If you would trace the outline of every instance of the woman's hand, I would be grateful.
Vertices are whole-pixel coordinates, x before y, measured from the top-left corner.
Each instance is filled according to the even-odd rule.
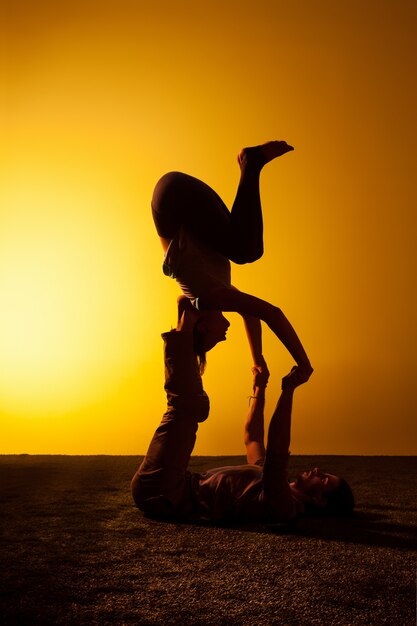
[[[309,362],[307,362],[293,367],[290,373],[282,379],[282,390],[293,389],[308,381],[310,377],[314,370]]]
[[[266,362],[262,356],[252,369],[252,373],[254,377],[253,384],[253,388],[258,387],[266,387],[269,379],[270,373],[268,368]]]

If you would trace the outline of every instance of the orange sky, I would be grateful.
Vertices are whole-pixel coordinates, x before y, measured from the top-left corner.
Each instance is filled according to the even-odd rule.
[[[416,221],[416,2],[410,1],[297,2],[239,1],[204,3],[162,0],[158,3],[89,1],[66,3],[23,0],[3,8],[0,36],[4,63],[1,72],[3,150],[0,157],[0,453],[143,454],[164,408],[160,333],[175,323],[176,284],[161,274],[161,252],[148,207],[155,182],[166,170],[183,170],[210,183],[230,206],[238,179],[236,155],[241,147],[276,138],[289,141],[296,150],[268,167],[262,178],[266,253],[254,266],[233,267],[233,283],[280,306],[296,327],[316,369],[310,383],[297,391],[294,412],[292,453],[363,454],[416,454]],[[239,316],[229,315],[232,324],[227,341],[211,353],[204,381],[212,403],[210,419],[200,428],[196,454],[242,454],[242,431],[251,381],[249,352]],[[266,328],[265,353],[271,372],[268,413],[276,400],[280,379],[292,366],[291,358]]]

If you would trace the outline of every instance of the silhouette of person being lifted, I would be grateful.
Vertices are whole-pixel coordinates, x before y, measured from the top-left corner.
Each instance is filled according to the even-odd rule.
[[[176,279],[184,294],[202,314],[194,329],[194,345],[203,371],[207,352],[219,341],[224,339],[229,323],[221,312],[231,311],[240,313],[244,320],[254,365],[260,371],[268,369],[262,353],[261,320],[266,323],[289,351],[297,364],[292,376],[299,382],[306,382],[313,371],[306,353],[293,327],[279,308],[261,299],[238,290],[231,283],[231,261],[242,264],[254,262],[263,255],[263,224],[260,194],[260,173],[267,163],[294,149],[284,141],[272,141],[262,145],[243,149],[238,156],[241,175],[235,199],[230,212],[216,192],[200,180],[181,172],[171,172],[163,176],[156,185],[152,200],[153,219],[165,253],[163,269],[165,274]]]
[[[231,213],[212,189],[197,179],[179,172],[172,172],[162,177],[156,186],[152,201],[153,218],[164,250],[164,273],[176,279],[185,295],[178,300],[178,321],[176,330],[163,334],[167,409],[150,445],[144,460],[132,480],[132,493],[137,506],[149,515],[165,518],[217,520],[288,521],[296,519],[298,514],[310,511],[350,513],[354,504],[352,492],[345,480],[316,468],[298,475],[295,482],[288,484],[288,462],[292,401],[295,388],[308,380],[313,370],[300,340],[281,310],[265,301],[237,290],[231,283],[230,261],[243,264],[257,260],[263,253],[263,228],[259,186],[260,172],[265,164],[293,149],[285,141],[272,141],[257,147],[243,149],[238,156],[241,178]],[[208,418],[209,400],[203,389],[201,376],[206,362],[206,352],[225,339],[229,324],[221,311],[235,311],[243,316],[253,359],[253,393],[245,426],[245,440],[248,463],[244,466],[216,468],[202,474],[187,471],[199,423]],[[268,325],[287,348],[297,363],[282,381],[282,391],[270,423],[266,451],[264,445],[264,414],[265,394],[269,373],[262,351],[261,319]]]

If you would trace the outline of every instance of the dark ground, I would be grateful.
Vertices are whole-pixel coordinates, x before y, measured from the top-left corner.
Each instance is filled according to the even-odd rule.
[[[235,528],[183,525],[148,520],[132,505],[128,486],[139,459],[130,457],[0,456],[1,537],[0,623],[26,625],[71,624],[206,625],[360,625],[364,624],[398,626],[415,625],[416,579],[416,554],[417,468],[416,457],[314,457],[318,465],[350,480],[357,498],[357,515],[351,520],[302,520],[294,531],[263,525],[248,525]],[[192,469],[201,470],[213,466],[244,462],[242,457],[193,458]],[[291,474],[311,466],[313,457],[292,456]]]

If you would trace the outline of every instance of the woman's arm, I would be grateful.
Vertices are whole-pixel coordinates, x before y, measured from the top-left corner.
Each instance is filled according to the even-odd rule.
[[[298,378],[303,378],[302,382],[306,382],[313,371],[307,355],[294,329],[281,310],[277,307],[261,299],[238,290],[225,287],[214,290],[199,298],[200,308],[205,309],[220,310],[226,312],[237,312],[244,316],[252,316],[267,323],[271,329],[285,346],[299,366]]]
[[[260,319],[251,315],[243,314],[242,315],[251,353],[254,366],[259,372],[264,371],[269,377],[269,372],[264,358],[262,352],[262,329]],[[232,285],[231,289],[239,293],[239,290]]]
[[[262,353],[262,330],[261,323],[259,319],[249,315],[242,315],[249,344],[254,366],[259,372],[263,371],[269,375],[268,367]]]

